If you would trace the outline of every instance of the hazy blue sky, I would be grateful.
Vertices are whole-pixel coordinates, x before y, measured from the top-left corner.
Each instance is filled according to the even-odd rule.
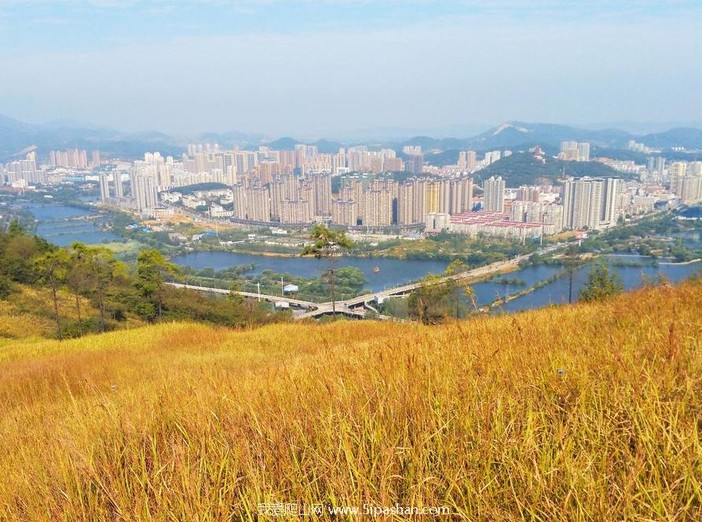
[[[130,130],[155,129],[188,134],[204,130],[237,130],[301,136],[337,135],[365,128],[392,127],[432,130],[451,125],[495,124],[505,120],[575,123],[618,121],[690,121],[702,119],[702,1],[428,0],[0,0],[0,113],[31,122],[70,118]]]

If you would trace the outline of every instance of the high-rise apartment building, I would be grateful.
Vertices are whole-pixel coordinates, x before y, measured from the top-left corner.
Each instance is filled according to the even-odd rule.
[[[146,209],[156,208],[158,201],[157,182],[155,177],[150,172],[138,171],[132,173],[131,177],[132,187],[132,193],[135,199],[137,210],[141,212]]]
[[[586,142],[566,141],[561,142],[559,159],[567,161],[590,161],[590,144]]]
[[[100,153],[98,150],[94,150],[91,154],[90,168],[96,168],[100,166],[101,164],[101,158]]]
[[[473,188],[472,178],[464,177],[465,178],[454,179],[449,181],[449,185],[450,201],[448,211],[451,215],[460,214],[472,210]]]
[[[414,224],[421,221],[415,221],[414,206],[414,185],[411,183],[404,183],[398,186],[397,211],[397,223],[399,226]]]
[[[110,196],[109,185],[108,172],[101,172],[99,179],[100,190],[101,200],[102,203],[106,203]]]
[[[621,192],[622,181],[620,179],[610,178],[605,178],[603,186],[604,190],[602,206],[601,205],[600,226],[602,227],[611,226],[616,224],[618,216],[619,204],[619,195]]]
[[[262,187],[257,185],[247,186],[241,183],[232,186],[234,211],[233,216],[237,219],[266,222],[271,221],[271,203],[270,192],[268,186]]]
[[[312,185],[313,199],[313,216],[331,216],[331,210],[332,193],[331,188],[331,175],[326,173],[322,174],[310,174],[310,180]]]
[[[394,157],[392,158],[384,158],[383,162],[382,171],[385,172],[401,172],[405,170],[405,166],[403,160],[399,158]]]
[[[405,171],[414,174],[421,174],[423,171],[423,155],[419,154],[414,154],[408,156],[405,162]]]
[[[498,150],[494,151],[492,151],[486,152],[484,157],[483,164],[485,166],[487,166],[495,162],[500,160],[502,156],[502,152]]]
[[[247,219],[247,211],[246,196],[245,189],[242,183],[238,183],[232,186],[233,198],[233,210],[234,212],[233,217],[237,219]],[[279,220],[279,215],[274,217]]]
[[[347,226],[357,226],[357,217],[358,213],[357,206],[357,202],[353,200],[349,200],[335,199],[332,203],[332,221],[337,224]]]
[[[118,199],[123,198],[124,195],[123,190],[122,171],[118,170],[114,170],[112,173],[113,178],[115,198]]]
[[[582,142],[577,144],[578,157],[577,160],[580,161],[590,161],[590,143]]]
[[[429,213],[440,213],[438,212],[446,213],[446,210],[443,199],[442,183],[439,181],[430,181],[425,184],[426,204],[426,212]]]
[[[396,223],[401,226],[426,222],[425,218],[428,213],[446,213],[457,214],[472,210],[473,189],[471,177],[461,177],[463,178],[434,180],[428,179],[413,179],[396,187]]]
[[[683,204],[692,204],[700,202],[702,199],[702,176],[698,174],[688,174],[683,176],[680,183],[680,189],[679,196]]]
[[[88,168],[87,151],[76,149],[70,149],[63,151],[50,151],[49,156],[49,165],[52,167],[60,167],[78,169],[84,169]]]
[[[460,151],[459,155],[457,167],[461,170],[471,172],[475,170],[477,165],[477,155],[475,151]]]
[[[268,187],[254,187],[245,190],[247,210],[247,219],[255,221],[259,221],[266,222],[270,221],[270,199]]]
[[[618,200],[619,180],[611,178],[603,179],[582,178],[565,180],[563,196],[564,227],[575,229],[587,228],[592,229],[601,229],[616,223],[618,207]]]
[[[495,177],[493,176],[484,182],[484,198],[483,209],[490,212],[497,212],[501,213],[504,212],[504,203],[505,181],[500,177]]]
[[[46,178],[45,171],[37,169],[36,156],[36,152],[29,152],[25,157],[25,159],[11,162],[6,165],[7,176],[9,184],[18,184],[24,186],[36,183],[46,183]],[[2,180],[3,175],[0,175],[0,183]]]
[[[311,204],[307,199],[298,199],[296,200],[283,200],[281,207],[281,211],[280,222],[284,224],[292,224],[309,223],[312,221]]]
[[[386,189],[380,190],[371,190],[363,192],[362,201],[362,222],[363,226],[376,227],[390,226],[392,223],[392,193]]]
[[[577,161],[578,157],[578,143],[574,141],[565,141],[561,143],[560,148],[559,159],[566,161]]]
[[[668,168],[668,179],[670,190],[675,194],[679,196],[681,195],[683,182],[687,172],[687,163],[679,161],[670,164]]]

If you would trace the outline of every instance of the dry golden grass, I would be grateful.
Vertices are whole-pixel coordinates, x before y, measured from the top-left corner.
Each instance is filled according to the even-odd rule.
[[[35,286],[16,285],[14,292],[6,300],[0,300],[0,347],[19,339],[34,339],[57,338],[57,332],[51,290],[47,288]],[[62,288],[57,294],[57,300],[63,336],[67,335],[66,329],[72,326],[74,337],[78,332],[78,328],[75,324],[78,318],[75,295]],[[89,320],[98,321],[99,313],[88,298],[80,297],[81,317],[83,321]],[[145,325],[143,320],[129,314],[128,320],[121,323],[108,320],[108,328],[124,329],[137,327]]]
[[[600,304],[585,304],[433,327],[368,322],[315,325],[278,325],[242,332],[188,324],[163,325],[63,342],[22,340],[0,347],[0,409],[0,518],[15,520],[261,520],[258,504],[279,502],[333,506],[445,506],[455,520],[702,520],[702,283],[693,281],[676,288],[649,289]]]
[[[50,337],[56,334],[56,324],[54,320],[53,304],[50,290],[46,288],[23,286],[18,285],[15,292],[10,295],[6,300],[0,300],[0,344],[5,339]],[[77,320],[75,297],[61,290],[58,294],[59,315],[66,320]],[[87,299],[81,297],[81,304],[83,317],[97,314]]]
[[[34,314],[26,313],[21,313],[4,309],[0,303],[0,344],[6,342],[7,339],[13,339],[29,337],[45,337],[51,335],[51,331],[55,331],[55,324],[48,317],[41,317]]]

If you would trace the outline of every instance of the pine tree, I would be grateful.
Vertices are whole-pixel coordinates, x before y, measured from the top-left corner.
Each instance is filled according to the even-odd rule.
[[[346,236],[345,231],[341,230],[335,231],[322,224],[317,224],[312,228],[311,235],[313,243],[305,246],[301,255],[313,255],[319,259],[326,259],[328,262],[328,269],[327,274],[330,284],[330,295],[332,303],[332,312],[336,313],[335,286],[335,270],[337,261],[343,250],[347,250],[353,247],[353,241]]]
[[[137,289],[148,301],[141,304],[141,314],[145,316],[152,321],[157,317],[160,318],[163,312],[163,305],[165,280],[166,276],[170,276],[175,274],[179,271],[177,265],[168,262],[164,256],[159,251],[152,249],[141,251],[137,259],[137,279],[135,285]]]
[[[591,271],[588,277],[588,281],[579,293],[579,299],[583,301],[595,301],[604,299],[618,294],[623,291],[623,284],[620,279],[616,274],[610,274],[608,266],[604,263],[598,263]]]

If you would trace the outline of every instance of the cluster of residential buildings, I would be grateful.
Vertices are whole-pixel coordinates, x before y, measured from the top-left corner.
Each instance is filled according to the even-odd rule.
[[[0,185],[6,183],[11,186],[18,188],[29,187],[35,185],[46,185],[61,178],[54,175],[57,170],[65,169],[66,172],[75,170],[86,171],[100,166],[101,162],[99,151],[93,151],[89,161],[87,151],[79,149],[70,149],[62,151],[52,150],[49,154],[49,162],[45,165],[39,165],[37,154],[35,150],[29,151],[23,159],[12,161],[0,166]]]
[[[262,184],[259,178],[245,176],[241,182],[234,185],[223,194],[217,194],[210,206],[209,212],[212,217],[227,216],[239,221],[263,223],[277,222],[283,224],[307,224],[318,221],[351,227],[361,227],[381,228],[393,226],[422,226],[427,212],[444,212],[457,213],[470,211],[473,204],[473,179],[468,176],[440,179],[417,176],[403,182],[380,178],[365,179],[360,177],[346,179],[336,194],[332,194],[332,175],[325,173],[312,173],[302,176],[288,174],[277,176],[272,183]],[[201,207],[208,204],[208,199],[182,194],[175,191],[168,191],[162,194],[162,199],[170,203],[177,202],[191,208]]]
[[[656,152],[660,152],[660,151],[646,146],[645,144],[638,142],[634,140],[629,140],[627,145],[627,149],[635,152],[639,152],[649,154]]]
[[[273,182],[275,177],[288,174],[304,175],[310,173],[344,174],[351,172],[363,172],[376,173],[405,171],[417,174],[422,173],[423,159],[421,148],[413,148],[408,153],[404,153],[405,159],[400,158],[394,149],[368,150],[368,146],[358,146],[340,149],[336,154],[321,153],[316,145],[295,145],[293,150],[274,150],[263,146],[254,151],[242,150],[220,150],[219,145],[189,145],[188,151],[178,162],[168,157],[165,161],[171,178],[170,182],[175,186],[200,182],[216,181],[231,185],[237,184],[242,176],[256,177],[264,184]]]
[[[483,193],[479,211],[451,213],[433,212],[426,213],[425,230],[429,232],[438,232],[443,231],[478,236],[482,235],[494,237],[512,238],[522,240],[553,234],[562,230],[564,226],[562,205],[558,204],[559,193],[557,188],[551,186],[535,187],[523,186],[515,189],[506,187],[505,180],[493,176],[483,182]]]
[[[690,204],[698,202],[702,199],[702,161],[686,162],[678,162],[670,163],[667,173],[668,180],[671,191],[678,196],[683,204]]]
[[[252,223],[299,225],[322,222],[343,226],[382,229],[391,226],[525,239],[555,233],[565,229],[601,229],[615,224],[621,215],[650,212],[657,205],[679,202],[688,204],[702,201],[702,161],[667,163],[662,156],[651,157],[645,166],[630,162],[598,159],[618,170],[637,175],[638,181],[628,182],[613,178],[584,178],[567,180],[560,186],[508,187],[499,175],[474,183],[478,170],[512,153],[508,151],[489,151],[480,159],[475,151],[459,151],[457,164],[442,169],[425,166],[421,147],[405,146],[400,153],[390,149],[370,150],[365,146],[342,148],[335,154],[321,153],[314,145],[295,145],[293,150],[273,150],[264,146],[254,150],[223,150],[217,145],[191,145],[180,159],[148,152],[141,161],[102,163],[100,153],[77,150],[51,151],[47,163],[38,167],[36,152],[29,152],[25,158],[0,166],[0,182],[18,187],[49,183],[83,170],[85,179],[98,180],[102,202],[149,214],[168,206],[178,205],[219,218]],[[559,157],[569,161],[590,161],[590,143],[562,142]],[[193,192],[178,188],[206,183],[218,183],[225,187]],[[383,175],[400,171],[408,173],[400,177]]]
[[[308,224],[318,220],[346,226],[380,227],[413,225],[422,226],[427,211],[458,212],[470,210],[472,203],[472,183],[467,172],[459,172],[438,180],[423,176],[423,159],[420,147],[405,147],[402,160],[392,149],[370,151],[364,146],[341,149],[337,154],[321,154],[316,146],[300,145],[289,151],[274,151],[262,146],[256,151],[224,151],[213,145],[192,145],[180,161],[154,153],[146,154],[143,160],[127,165],[117,165],[113,170],[100,173],[101,196],[104,202],[133,207],[142,213],[159,205],[159,194],[168,201],[199,209],[201,204],[172,190],[180,187],[204,183],[220,183],[231,187],[231,197],[219,198],[209,210],[210,215],[229,217],[241,221],[290,224]],[[406,182],[378,178],[368,179],[369,175],[403,171],[413,176]],[[364,174],[347,180],[332,195],[332,177],[359,171]],[[128,190],[124,186],[124,179],[129,179]]]
[[[25,158],[9,162],[0,168],[0,181],[4,181],[9,185],[15,187],[23,187],[27,186],[47,183],[47,174],[45,170],[37,167],[37,156],[35,150],[26,154]]]
[[[560,151],[558,158],[565,161],[590,161],[590,143],[585,142],[565,141],[561,142]]]
[[[82,170],[95,168],[100,166],[101,162],[100,152],[96,150],[91,152],[90,161],[88,159],[88,154],[86,150],[78,149],[75,148],[62,151],[54,150],[50,151],[49,156],[49,167],[61,167],[71,169],[78,169]]]

